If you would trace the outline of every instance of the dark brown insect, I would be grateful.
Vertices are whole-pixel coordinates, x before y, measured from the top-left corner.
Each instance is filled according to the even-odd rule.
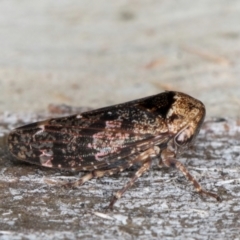
[[[75,171],[88,171],[88,173],[76,182],[67,185],[76,187],[84,183],[92,178],[98,178],[107,175],[111,175],[124,170],[134,165],[140,166],[131,180],[120,190],[115,194],[109,206],[111,208],[114,204],[133,183],[145,172],[149,169],[153,159],[158,158],[160,164],[169,167],[175,167],[183,173],[188,180],[192,182],[197,192],[221,200],[217,194],[206,191],[200,185],[177,158],[193,141],[197,135],[203,122],[205,114],[205,107],[201,102],[183,93],[169,91],[152,96],[125,103],[66,117],[56,118],[34,123],[15,129],[9,134],[8,141],[8,146],[9,150],[17,159],[39,165],[52,168],[67,169]]]

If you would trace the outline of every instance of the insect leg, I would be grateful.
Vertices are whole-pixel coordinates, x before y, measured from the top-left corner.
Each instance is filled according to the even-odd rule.
[[[140,176],[150,168],[151,163],[151,159],[150,159],[146,161],[139,169],[135,174],[131,180],[120,190],[114,194],[114,196],[109,205],[109,207],[111,210],[113,206],[117,200],[121,198],[121,197],[124,193],[125,192],[129,189]]]
[[[201,187],[201,186],[197,181],[189,172],[185,166],[180,162],[174,158],[175,156],[175,154],[167,149],[166,149],[162,151],[161,156],[163,164],[168,167],[174,167],[181,171],[186,178],[187,180],[191,181],[197,192],[202,195],[204,194],[210,197],[212,197],[216,199],[217,201],[221,201],[221,198],[217,194],[207,191]]]
[[[121,165],[121,169],[119,166],[118,168],[114,168],[107,170],[95,170],[91,172],[86,174],[78,180],[73,182],[67,183],[63,185],[64,187],[75,188],[79,186],[92,179],[93,178],[100,178],[106,175],[112,175],[118,172],[120,172],[127,168],[129,166],[126,166],[126,168],[123,168]]]
[[[93,178],[94,176],[92,172],[86,174],[78,180],[76,181],[63,184],[63,187],[70,188],[75,188],[83,184]]]
[[[81,178],[78,180],[77,181],[64,184],[64,187],[76,188],[77,187],[92,179],[93,178],[100,178],[107,175],[112,175],[116,173],[121,172],[130,167],[133,165],[132,161],[128,162],[125,163],[120,166],[106,170],[95,170],[91,172],[86,174]]]

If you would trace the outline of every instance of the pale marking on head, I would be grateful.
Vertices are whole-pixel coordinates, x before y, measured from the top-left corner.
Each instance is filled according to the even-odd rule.
[[[186,128],[181,131],[181,132],[177,137],[177,141],[182,142],[184,142],[192,136],[194,132],[193,128],[189,127],[186,127]]]
[[[168,110],[167,117],[168,118],[172,116],[174,112],[172,107]]]

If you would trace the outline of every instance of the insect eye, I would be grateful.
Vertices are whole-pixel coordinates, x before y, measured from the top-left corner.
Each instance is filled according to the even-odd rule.
[[[192,138],[193,129],[192,128],[188,126],[188,127],[182,130],[175,138],[175,143],[179,146],[183,146],[190,142]]]

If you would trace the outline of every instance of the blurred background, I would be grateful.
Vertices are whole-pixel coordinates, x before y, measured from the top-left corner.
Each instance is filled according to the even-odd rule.
[[[46,109],[49,104],[64,104],[97,108],[138,98],[168,90],[183,91],[203,101],[207,107],[207,116],[239,116],[240,100],[240,1],[234,0],[203,0],[199,1],[181,0],[150,0],[88,1],[66,0],[54,1],[50,0],[32,1],[2,0],[0,6],[0,111],[20,112],[30,112]]]

